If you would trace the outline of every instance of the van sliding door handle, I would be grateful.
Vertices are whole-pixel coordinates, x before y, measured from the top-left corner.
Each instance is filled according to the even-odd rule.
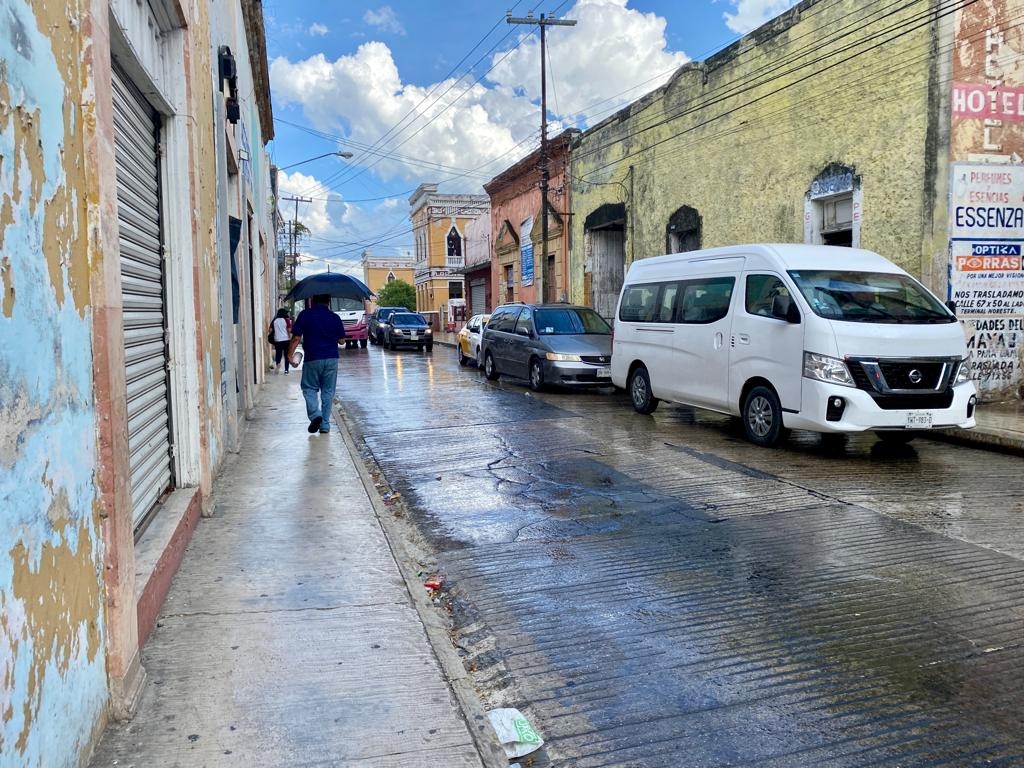
[[[737,338],[738,342],[742,344],[750,344],[750,339],[748,334],[738,334],[736,338]]]

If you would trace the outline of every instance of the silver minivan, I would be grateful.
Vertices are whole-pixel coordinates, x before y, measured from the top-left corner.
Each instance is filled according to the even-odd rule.
[[[612,329],[604,319],[591,308],[565,304],[532,304],[514,303],[499,306],[492,313],[482,334],[481,353],[485,375],[492,381],[503,375],[527,379],[533,391],[540,391],[548,385],[571,387],[611,387],[611,355]]]

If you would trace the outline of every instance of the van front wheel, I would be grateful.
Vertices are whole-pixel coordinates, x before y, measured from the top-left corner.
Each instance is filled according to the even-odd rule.
[[[762,447],[771,447],[776,445],[787,437],[789,431],[783,426],[781,405],[778,396],[770,387],[758,386],[751,389],[744,402],[742,415],[745,434],[752,443]]]
[[[531,389],[536,392],[542,391],[545,386],[543,368],[539,359],[534,358],[530,361],[529,372],[529,380]]]
[[[484,369],[485,375],[488,380],[497,380],[500,375],[494,363],[493,357],[490,352],[486,352],[484,358]]]
[[[645,367],[640,366],[631,373],[628,386],[632,404],[636,412],[646,415],[653,413],[659,404],[659,400],[653,396],[648,372]]]

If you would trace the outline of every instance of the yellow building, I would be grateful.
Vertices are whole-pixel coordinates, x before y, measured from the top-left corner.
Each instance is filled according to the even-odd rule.
[[[806,0],[707,60],[682,66],[667,84],[585,132],[573,146],[571,297],[611,317],[626,267],[635,259],[665,253],[746,242],[804,242],[859,246],[878,251],[922,279],[941,296],[946,293],[948,167],[939,143],[948,124],[949,77],[942,72],[952,33],[950,19],[936,19],[938,0],[903,3],[897,10],[857,0]]]
[[[437,194],[437,184],[421,184],[409,199],[411,211],[410,216],[415,244],[414,269],[418,311],[446,313],[449,299],[466,299],[466,291],[463,270],[468,246],[466,237],[469,224],[479,216],[489,216],[490,207],[488,195],[460,194]]]
[[[398,256],[375,256],[368,251],[364,251],[361,260],[363,271],[363,282],[376,294],[389,283],[395,280],[402,280],[410,285],[414,285],[415,275],[413,256],[409,254]],[[376,301],[371,301],[371,308],[376,307]]]

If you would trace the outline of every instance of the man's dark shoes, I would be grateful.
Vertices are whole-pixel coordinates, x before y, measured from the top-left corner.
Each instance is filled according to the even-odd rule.
[[[319,429],[322,422],[322,416],[316,416],[311,420],[307,431],[311,434],[318,432]]]

